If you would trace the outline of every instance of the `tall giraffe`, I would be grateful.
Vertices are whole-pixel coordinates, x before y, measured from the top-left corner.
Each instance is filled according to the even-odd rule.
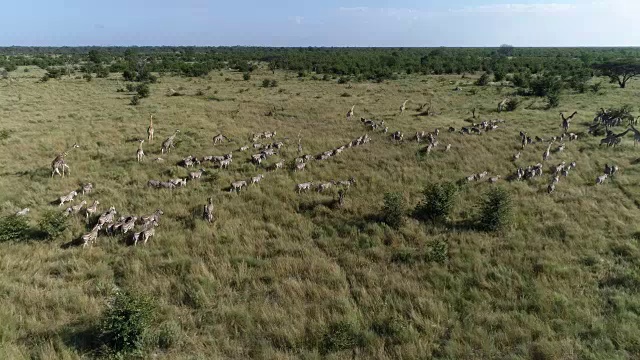
[[[406,109],[406,103],[410,100],[405,100],[400,108],[400,114],[402,115]]]
[[[70,167],[66,164],[65,159],[69,152],[70,151],[76,148],[79,148],[79,145],[73,144],[70,148],[63,152],[58,154],[55,158],[51,163],[52,173],[51,178],[56,174],[61,175],[59,176],[64,177],[65,169],[67,172],[67,174],[70,174]]]
[[[140,139],[142,140],[139,140],[139,147],[137,151],[137,161],[140,162],[142,161],[145,156],[144,152],[142,148],[142,145],[144,141],[144,139]]]
[[[153,141],[154,135],[153,119],[153,115],[150,115],[150,124],[147,131],[148,135],[148,141],[151,142]]]
[[[354,110],[355,106],[354,104],[348,112],[347,115],[347,119],[349,120],[353,117],[354,113]]]
[[[562,118],[562,126],[565,132],[567,132],[570,125],[570,121],[572,120],[575,115],[577,115],[577,111],[574,111],[569,117],[565,118],[564,114],[561,112],[560,114]]]

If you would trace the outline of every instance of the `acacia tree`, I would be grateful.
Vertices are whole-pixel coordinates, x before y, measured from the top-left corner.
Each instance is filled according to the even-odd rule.
[[[621,88],[625,88],[628,80],[640,74],[640,62],[635,59],[626,59],[622,60],[618,60],[605,62],[594,65],[594,68],[600,71],[604,75],[609,77],[612,83],[617,82]]]

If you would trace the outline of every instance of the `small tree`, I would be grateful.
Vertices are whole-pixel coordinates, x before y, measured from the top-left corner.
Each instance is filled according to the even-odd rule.
[[[616,83],[616,81],[621,88],[625,88],[628,81],[632,78],[640,74],[640,61],[633,59],[620,59],[618,60],[605,62],[593,65],[595,69],[600,71],[604,75],[609,77],[612,83]]]
[[[553,92],[548,94],[547,95],[547,102],[548,108],[555,108],[559,106],[560,101],[560,97],[559,92]]]
[[[483,73],[477,80],[475,83],[476,85],[481,86],[486,86],[489,82],[489,76],[487,73]]]
[[[496,231],[502,229],[508,225],[511,219],[512,204],[510,196],[508,192],[502,188],[492,188],[485,196],[481,204],[479,222],[480,227],[488,231]]]
[[[140,98],[138,95],[134,95],[131,100],[130,102],[130,106],[131,105],[135,106],[139,104]]]
[[[272,81],[268,79],[264,79],[262,83],[262,85],[264,88],[268,88],[270,86],[271,82]]]
[[[273,72],[271,73],[275,74],[275,71],[278,67],[277,63],[275,61],[271,61],[269,64],[269,69]]]
[[[101,66],[96,69],[96,77],[101,78],[107,78],[109,75],[109,71],[107,67]]]
[[[499,55],[506,56],[512,56],[514,51],[514,47],[512,45],[504,44],[500,46],[497,51]]]
[[[520,104],[520,100],[516,97],[513,97],[508,99],[506,104],[505,105],[505,110],[511,112],[516,110]]]
[[[134,81],[136,77],[136,73],[134,71],[127,69],[128,70],[124,70],[123,75],[124,80],[127,81]]]
[[[67,218],[62,212],[56,211],[49,211],[44,214],[39,222],[39,228],[41,232],[45,238],[51,240],[56,238],[62,234],[68,227]]]
[[[148,85],[143,83],[144,84],[140,84],[137,88],[137,93],[140,98],[145,98],[149,96],[150,94],[150,90]]]
[[[243,80],[247,81],[251,79],[251,74],[249,72],[245,72],[244,74],[243,72]]]
[[[100,323],[99,336],[100,342],[116,353],[126,353],[142,349],[144,336],[148,329],[153,318],[153,308],[149,300],[144,297],[135,296],[127,292],[122,291],[117,293],[112,299],[108,308],[103,315]]]
[[[405,222],[405,218],[406,208],[404,199],[401,193],[386,193],[384,196],[383,217],[383,221],[388,225],[393,228],[397,229],[401,227]]]
[[[0,219],[0,242],[8,241],[21,240],[25,239],[27,235],[29,230],[29,226],[25,217],[23,216],[12,215],[7,217]]]
[[[415,212],[419,218],[436,222],[446,220],[450,214],[454,206],[457,191],[457,187],[452,183],[431,183],[426,186],[424,192],[424,198],[420,204],[416,207]]]

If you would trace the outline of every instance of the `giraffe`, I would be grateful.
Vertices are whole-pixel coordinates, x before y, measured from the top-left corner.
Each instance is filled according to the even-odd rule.
[[[65,158],[68,154],[71,149],[79,148],[79,145],[73,144],[71,148],[68,149],[62,153],[58,154],[51,164],[52,172],[51,178],[56,174],[61,175],[59,176],[64,177],[65,169],[67,172],[67,174],[70,174],[69,166],[65,163]],[[59,171],[62,170],[62,173]]]
[[[148,137],[148,141],[151,142],[153,141],[154,135],[153,119],[153,115],[150,115],[150,124],[147,131]]]
[[[568,130],[570,125],[570,122],[575,115],[577,115],[577,111],[574,111],[569,117],[565,118],[564,114],[561,112],[560,114],[562,118],[562,126],[565,132],[565,134]]]
[[[210,223],[212,222],[214,218],[213,213],[213,202],[212,197],[208,198],[208,204],[204,205],[203,214],[203,218]]]
[[[630,125],[631,132],[632,130],[634,134],[634,147],[637,146],[638,143],[640,143],[640,131],[639,131],[632,125]]]
[[[174,148],[174,140],[176,136],[180,131],[181,130],[176,130],[173,135],[172,135],[163,142],[161,151],[164,155],[165,151],[167,154],[173,146]]]
[[[347,115],[347,120],[349,120],[353,117],[354,113],[354,110],[355,106],[354,104],[348,112]]]
[[[142,162],[142,161],[145,156],[144,152],[142,148],[142,145],[144,141],[144,139],[140,139],[142,140],[139,140],[139,147],[137,151],[137,160],[138,162]]]
[[[400,108],[400,114],[402,115],[406,109],[406,103],[410,100],[405,100]]]

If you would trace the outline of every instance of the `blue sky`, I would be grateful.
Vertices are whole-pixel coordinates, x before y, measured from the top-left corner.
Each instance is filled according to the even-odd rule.
[[[496,46],[505,43],[521,46],[640,46],[640,0],[511,0],[456,0],[446,1],[424,0],[398,0],[394,1],[368,0],[355,1],[321,0],[222,1],[206,0],[22,0],[3,3],[0,27],[0,46],[23,45],[27,46],[124,45],[202,45],[315,46]]]

